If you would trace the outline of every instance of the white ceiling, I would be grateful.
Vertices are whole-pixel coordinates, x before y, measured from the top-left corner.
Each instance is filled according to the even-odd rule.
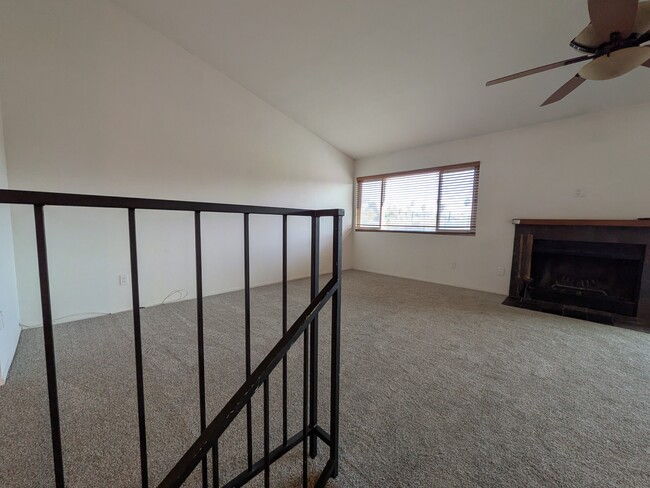
[[[579,70],[575,65],[486,89],[485,80],[577,55],[567,44],[588,22],[587,0],[111,0],[208,63],[347,154],[358,158],[413,146],[473,136],[571,116],[650,101],[650,70],[639,69],[624,77],[608,82],[590,82],[556,105],[539,108],[541,102]]]

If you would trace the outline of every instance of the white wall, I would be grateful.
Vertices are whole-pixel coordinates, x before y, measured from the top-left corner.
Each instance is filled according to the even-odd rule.
[[[348,157],[189,53],[105,0],[7,0],[0,3],[0,94],[3,98],[9,183],[12,188],[312,208],[346,208],[344,257],[349,268],[351,255],[350,234],[353,166]],[[48,208],[46,214],[54,317],[130,309],[130,286],[118,286],[118,274],[129,272],[126,211]],[[160,303],[171,290],[184,289],[194,296],[193,215],[182,213],[141,212],[138,219],[142,305]],[[242,216],[206,216],[204,232],[205,294],[242,288]],[[40,324],[32,209],[13,208],[13,215],[22,324]],[[252,217],[252,284],[280,281],[281,217]],[[290,277],[308,275],[309,221],[290,217]],[[331,235],[328,218],[323,223],[323,245]],[[325,257],[323,271],[329,266]]]
[[[508,287],[514,233],[513,218],[540,218],[631,219],[650,216],[650,192],[647,185],[650,180],[650,139],[646,130],[650,125],[650,104],[620,110],[534,126],[480,137],[411,149],[361,160],[356,163],[356,175],[361,176],[480,160],[477,236],[454,236],[356,232],[354,239],[355,268],[381,273],[506,294]],[[499,276],[496,269],[505,267],[505,276]],[[576,197],[576,189],[580,189],[585,197]],[[456,270],[450,268],[454,260],[457,264]]]
[[[19,312],[14,258],[13,237],[10,212],[9,206],[0,205],[0,386],[5,382],[14,355],[20,334],[19,319]],[[7,187],[7,179],[1,106],[0,109],[0,189]]]

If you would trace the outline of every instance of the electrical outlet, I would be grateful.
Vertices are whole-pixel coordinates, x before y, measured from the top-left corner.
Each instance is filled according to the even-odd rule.
[[[505,276],[505,267],[500,266],[498,267],[497,268],[497,274],[500,276]]]
[[[582,198],[586,197],[586,193],[584,188],[577,188],[574,193],[574,197],[577,198]]]
[[[456,261],[452,261],[454,262],[451,262],[451,269],[455,269],[457,268],[457,264]]]
[[[129,276],[126,274],[120,274],[119,277],[119,285],[122,286],[127,286],[129,283]]]

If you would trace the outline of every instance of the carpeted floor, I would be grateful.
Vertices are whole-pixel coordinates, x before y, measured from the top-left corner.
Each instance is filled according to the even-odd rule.
[[[341,470],[332,487],[650,487],[650,334],[501,306],[502,296],[355,271],[344,273],[341,423]],[[139,470],[131,316],[127,312],[55,327],[65,467],[68,487],[139,487]],[[194,301],[189,301],[143,309],[143,333],[150,472],[153,487],[198,435],[198,392]],[[41,329],[23,332],[8,384],[0,389],[0,487],[53,487]],[[244,371],[243,348],[243,293],[234,293],[206,298],[206,364],[208,412],[212,417],[242,382]],[[280,286],[253,289],[253,361],[258,362],[280,336]],[[223,481],[245,468],[244,416],[240,416],[221,443]],[[300,343],[290,354],[290,432],[298,432],[301,424],[302,347]],[[297,450],[272,468],[272,485],[284,487],[299,486],[301,451]],[[326,312],[321,321],[321,418],[327,419],[329,318]],[[280,443],[280,375],[271,377],[272,444]],[[308,302],[308,281],[290,282],[290,317],[296,317]],[[254,404],[256,455],[262,456],[261,391]],[[326,459],[325,451],[311,464],[314,478]],[[199,486],[195,476],[186,486]]]

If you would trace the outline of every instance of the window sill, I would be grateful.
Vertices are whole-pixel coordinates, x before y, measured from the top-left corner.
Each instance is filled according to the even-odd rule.
[[[443,235],[466,236],[475,236],[477,232],[473,231],[427,231],[405,230],[393,230],[379,229],[359,228],[355,228],[355,231],[360,232],[392,233],[420,234],[431,235]]]

